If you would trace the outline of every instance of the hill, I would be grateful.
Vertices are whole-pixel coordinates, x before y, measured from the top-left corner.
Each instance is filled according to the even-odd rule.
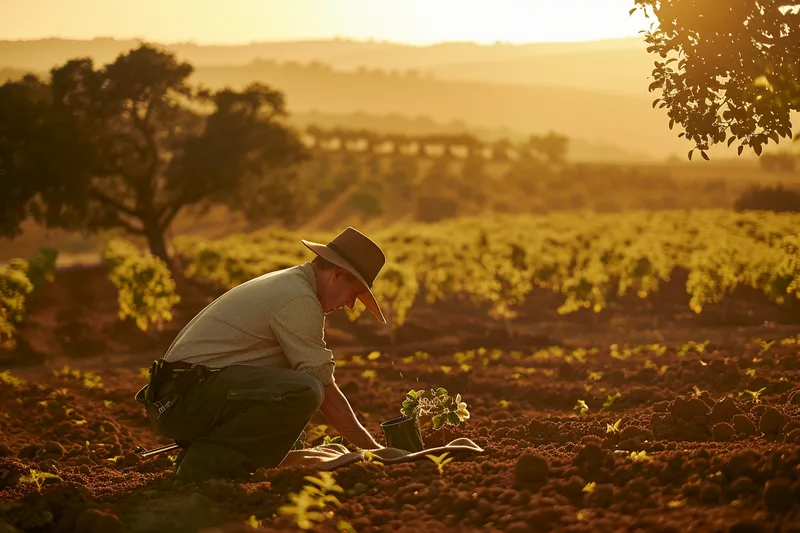
[[[243,65],[259,59],[306,62],[319,61],[338,69],[355,69],[361,66],[384,69],[421,69],[461,63],[504,61],[543,55],[584,54],[588,51],[614,51],[622,49],[642,49],[641,39],[637,38],[570,43],[536,43],[516,45],[508,44],[481,45],[468,42],[453,42],[422,46],[373,41],[364,42],[339,39],[333,40],[274,42],[219,46],[188,43],[159,43],[195,65]],[[139,41],[104,38],[90,40],[55,39],[0,41],[0,66],[40,70],[49,69],[52,65],[77,56],[90,56],[101,62],[108,62],[125,50],[138,46]]]

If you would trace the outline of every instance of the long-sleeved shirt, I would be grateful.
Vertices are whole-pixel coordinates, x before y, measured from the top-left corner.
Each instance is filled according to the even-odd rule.
[[[316,294],[316,279],[311,262],[262,275],[229,290],[209,304],[185,326],[175,339],[164,357],[168,361],[178,361],[218,368],[236,364],[287,368],[305,372],[317,378],[325,385],[332,383],[335,364],[332,352],[327,347],[324,337],[325,315]]]

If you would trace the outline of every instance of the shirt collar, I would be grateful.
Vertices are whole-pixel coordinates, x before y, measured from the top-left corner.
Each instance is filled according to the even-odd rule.
[[[316,278],[313,267],[311,262],[306,262],[299,266],[301,270],[305,275],[316,297],[317,289],[317,283]]]

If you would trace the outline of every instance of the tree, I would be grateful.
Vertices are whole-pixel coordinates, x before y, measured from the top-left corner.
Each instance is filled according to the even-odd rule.
[[[0,233],[11,238],[21,233],[20,224],[29,216],[48,227],[94,230],[120,228],[128,233],[145,237],[153,254],[168,261],[164,234],[180,211],[187,207],[224,203],[245,214],[269,214],[280,217],[288,216],[297,188],[292,171],[293,165],[310,157],[297,135],[280,121],[286,114],[283,94],[264,85],[254,84],[239,92],[227,88],[214,93],[188,84],[193,67],[172,55],[145,44],[118,57],[112,64],[96,69],[91,59],[75,59],[51,70],[47,82],[30,75],[0,87]]]
[[[631,15],[639,8],[647,18],[654,16],[657,20],[644,32],[648,51],[661,57],[656,62],[650,91],[661,89],[663,95],[652,104],[667,109],[671,130],[676,123],[684,128],[678,137],[685,137],[695,144],[688,157],[697,149],[706,160],[709,146],[727,141],[728,147],[739,140],[738,154],[749,145],[758,156],[770,139],[778,145],[780,138],[792,138],[791,112],[800,110],[800,4],[795,0],[740,0],[725,2],[714,0],[636,0]]]
[[[569,139],[550,130],[547,135],[541,136],[534,135],[529,138],[525,147],[532,152],[540,154],[544,159],[546,163],[552,166],[556,166],[564,164],[567,158],[567,154],[569,149]]]

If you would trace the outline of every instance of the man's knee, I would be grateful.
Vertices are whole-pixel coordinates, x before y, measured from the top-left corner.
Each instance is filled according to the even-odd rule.
[[[319,379],[309,374],[300,373],[299,379],[303,386],[302,392],[300,398],[305,408],[306,406],[311,414],[312,414],[318,410],[323,403],[325,392],[324,386]]]

